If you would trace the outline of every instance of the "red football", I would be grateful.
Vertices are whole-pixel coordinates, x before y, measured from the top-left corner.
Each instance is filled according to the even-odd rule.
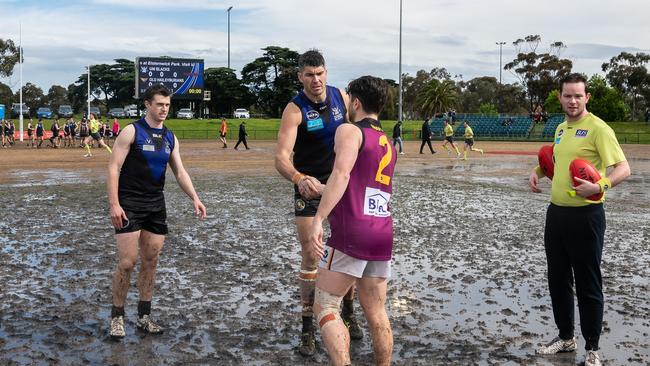
[[[569,167],[570,173],[573,180],[574,186],[580,185],[575,179],[575,177],[588,181],[592,183],[596,183],[602,178],[599,172],[588,160],[582,159],[574,159],[571,163]],[[587,197],[588,200],[597,201],[601,199],[603,195],[603,192]]]
[[[539,165],[542,169],[546,176],[550,179],[552,179],[554,174],[553,145],[546,145],[541,147],[538,153],[538,159]]]

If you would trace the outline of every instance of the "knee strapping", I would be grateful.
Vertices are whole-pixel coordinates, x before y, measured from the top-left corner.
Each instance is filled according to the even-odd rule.
[[[342,321],[340,315],[339,309],[341,301],[343,297],[339,296],[333,295],[318,288],[316,288],[315,293],[315,302],[319,304],[321,308],[320,312],[317,316],[317,320],[320,328],[323,328],[327,323],[331,321],[336,320]]]

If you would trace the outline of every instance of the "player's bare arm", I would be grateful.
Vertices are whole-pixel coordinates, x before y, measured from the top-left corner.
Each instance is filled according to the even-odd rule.
[[[178,183],[181,188],[193,202],[195,213],[200,219],[204,219],[206,216],[206,209],[205,207],[199,198],[192,183],[191,179],[184,167],[180,155],[180,148],[178,139],[174,135],[175,143],[170,157],[169,164],[173,172]]]
[[[358,151],[362,142],[362,134],[359,128],[351,124],[341,124],[336,131],[334,149],[336,156],[332,173],[329,178],[324,190],[316,215],[315,215],[309,237],[311,244],[311,251],[314,256],[318,258],[322,257],[323,253],[323,232],[322,223],[328,216],[342,197],[348,185],[350,175],[358,156]]]
[[[295,104],[289,103],[285,108],[282,116],[275,156],[275,166],[277,171],[286,179],[291,181],[298,186],[299,191],[302,196],[308,199],[315,198],[320,196],[321,188],[321,184],[316,178],[305,175],[297,171],[291,161],[291,156],[296,140],[298,127],[302,120],[301,112]]]
[[[127,125],[122,131],[115,141],[113,148],[113,152],[110,156],[108,166],[107,189],[109,203],[110,215],[113,226],[117,229],[122,229],[123,225],[123,221],[128,219],[119,202],[118,195],[119,174],[122,166],[129,152],[131,144],[135,141],[135,128],[131,125]]]

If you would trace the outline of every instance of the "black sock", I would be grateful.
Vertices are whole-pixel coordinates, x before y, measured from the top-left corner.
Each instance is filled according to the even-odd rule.
[[[139,301],[138,306],[138,315],[141,319],[144,315],[150,315],[151,309],[151,301]]]
[[[114,305],[112,307],[111,313],[111,317],[114,318],[120,316],[124,317],[125,315],[124,311],[124,307],[118,307]]]
[[[351,315],[353,312],[353,299],[348,299],[344,298],[343,301],[343,305],[341,314],[345,316],[346,315]]]
[[[303,316],[302,319],[302,332],[304,333],[313,331],[313,317],[311,316]]]

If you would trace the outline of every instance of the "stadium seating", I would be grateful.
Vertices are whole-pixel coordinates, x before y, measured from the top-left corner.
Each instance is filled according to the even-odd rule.
[[[474,114],[469,114],[465,115],[461,114],[457,116],[454,126],[455,130],[455,136],[463,136],[465,128],[463,122],[468,121],[473,130],[476,137],[527,137],[533,123],[530,117],[525,115],[505,116],[489,116]],[[431,120],[430,124],[433,134],[438,136],[443,135],[444,117],[439,117]]]

